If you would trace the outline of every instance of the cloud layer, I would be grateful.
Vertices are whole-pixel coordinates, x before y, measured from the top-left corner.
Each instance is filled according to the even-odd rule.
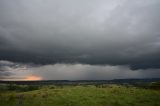
[[[132,1],[128,0],[94,0],[90,1],[82,0],[61,0],[63,1],[55,0],[12,0],[14,1],[1,0],[0,3],[0,60],[6,60],[14,62],[27,63],[41,64],[45,65],[50,64],[66,63],[68,64],[72,63],[85,64],[92,65],[129,66],[131,70],[146,69],[159,69],[160,67],[160,5],[160,0],[136,0]]]
[[[46,80],[106,80],[115,79],[134,78],[159,78],[160,72],[160,70],[156,69],[142,70],[133,71],[131,70],[126,66],[112,66],[108,65],[104,66],[93,65],[75,64],[55,64],[39,66],[36,66],[32,64],[28,65],[24,64],[16,63],[5,61],[0,61],[1,66],[3,63],[3,67],[7,67],[4,69],[6,70],[0,71],[0,80],[39,80],[37,79]]]

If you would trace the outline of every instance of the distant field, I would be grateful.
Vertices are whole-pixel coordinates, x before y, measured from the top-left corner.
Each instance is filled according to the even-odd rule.
[[[101,86],[89,85],[76,85],[78,86],[67,85],[63,86],[47,85],[39,87],[30,86],[21,86],[19,85],[15,86],[7,85],[3,84],[5,85],[0,85],[0,106],[160,106],[160,90],[147,89],[132,87],[128,87],[116,85],[105,85]]]

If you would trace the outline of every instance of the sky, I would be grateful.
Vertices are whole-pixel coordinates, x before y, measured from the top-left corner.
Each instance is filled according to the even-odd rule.
[[[0,0],[0,80],[107,80],[112,79],[135,78],[160,78],[160,4],[160,0],[86,0]]]

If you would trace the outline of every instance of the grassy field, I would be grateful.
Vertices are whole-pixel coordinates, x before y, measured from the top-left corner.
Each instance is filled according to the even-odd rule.
[[[160,106],[160,90],[145,89],[133,87],[129,87],[114,85],[108,85],[101,87],[97,87],[93,85],[83,85],[73,86],[69,85],[63,86],[56,86],[52,85],[48,86],[43,86],[37,89],[33,87],[21,86],[22,89],[14,90],[15,89],[9,90],[5,90],[6,85],[1,85],[0,98],[0,106]]]

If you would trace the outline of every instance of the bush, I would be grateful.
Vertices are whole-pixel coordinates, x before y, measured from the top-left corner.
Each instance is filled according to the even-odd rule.
[[[8,88],[6,85],[0,85],[0,91],[6,91]]]
[[[13,91],[30,91],[39,89],[39,87],[38,86],[30,85],[19,85],[11,84],[7,86],[8,90]]]
[[[149,88],[154,89],[160,89],[160,82],[154,82],[150,84]]]

